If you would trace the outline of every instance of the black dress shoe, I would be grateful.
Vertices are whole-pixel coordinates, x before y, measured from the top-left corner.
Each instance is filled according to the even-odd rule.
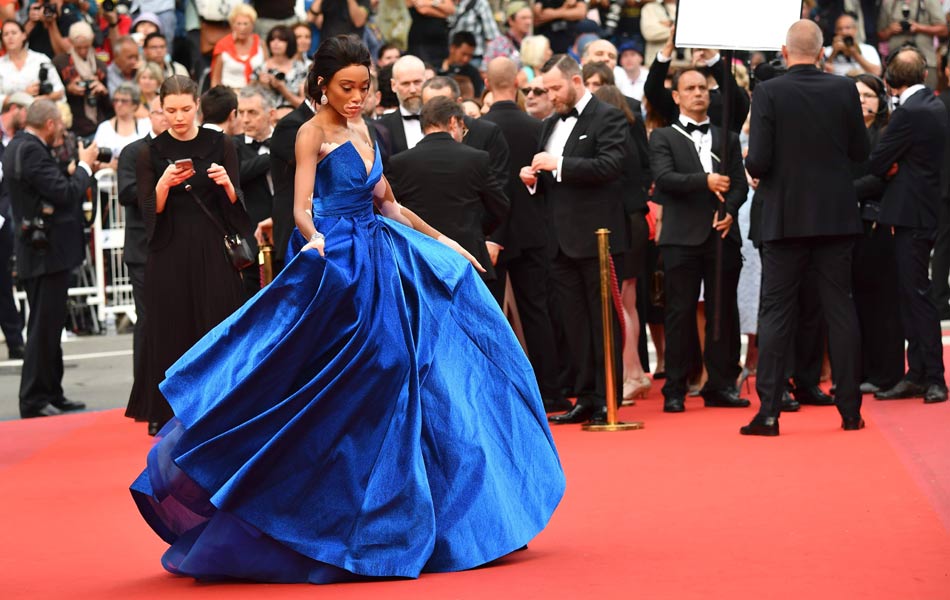
[[[834,405],[834,398],[824,392],[817,386],[813,386],[802,388],[796,388],[791,392],[800,405],[827,406]]]
[[[23,359],[25,355],[25,348],[22,343],[17,345],[8,345],[8,357],[10,360]]]
[[[928,404],[944,402],[948,400],[948,390],[945,385],[935,384],[931,384],[927,389],[924,398],[924,403]]]
[[[908,380],[902,380],[893,387],[888,390],[882,391],[874,394],[875,398],[881,400],[905,399],[925,396],[927,389],[925,386]]]
[[[63,414],[61,410],[50,404],[48,404],[40,408],[27,411],[21,413],[21,418],[32,418],[54,416]]]
[[[591,405],[583,404],[578,403],[565,413],[560,415],[548,416],[548,421],[553,424],[574,424],[587,422],[595,412],[595,408]]]
[[[666,374],[665,371],[656,371],[651,377],[655,380],[661,380],[666,378]]]
[[[162,427],[162,424],[158,422],[149,422],[147,429],[147,435],[154,437]]]
[[[801,406],[799,401],[793,398],[789,392],[785,391],[783,394],[781,404],[781,412],[795,412],[799,411]]]
[[[682,397],[672,397],[664,399],[664,404],[663,411],[669,413],[680,413],[685,411],[685,399]]]
[[[863,419],[859,416],[855,417],[842,418],[842,429],[846,431],[854,431],[862,429],[865,427],[865,423]]]
[[[61,411],[65,412],[69,411],[82,410],[86,409],[86,404],[79,401],[72,401],[64,397],[52,401],[49,403]]]
[[[573,404],[565,398],[544,398],[543,400],[544,408],[546,413],[559,412],[565,412],[570,410],[573,408]]]
[[[859,387],[860,394],[874,394],[883,391],[878,386],[868,381],[866,382],[862,382]]]
[[[703,398],[705,407],[743,408],[750,406],[750,401],[739,396],[738,392],[732,389],[725,389],[716,391],[703,391],[699,393]]]
[[[602,407],[594,408],[590,416],[588,423],[595,425],[603,425],[607,423],[607,411],[606,406]]]
[[[765,418],[756,416],[749,424],[740,428],[740,434],[745,435],[768,436],[779,436],[779,430],[778,419],[773,417]]]

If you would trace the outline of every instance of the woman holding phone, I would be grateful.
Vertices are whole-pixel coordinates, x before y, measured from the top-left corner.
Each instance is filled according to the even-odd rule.
[[[198,93],[195,81],[183,76],[174,76],[165,80],[160,91],[161,104],[169,125],[168,131],[151,140],[140,152],[137,162],[138,199],[148,236],[146,275],[148,281],[146,347],[143,384],[139,393],[133,395],[125,415],[149,423],[149,432],[152,436],[173,414],[158,386],[167,368],[206,333],[240,306],[244,298],[241,276],[232,266],[225,252],[221,226],[246,238],[251,234],[250,220],[244,208],[239,187],[238,158],[231,138],[219,132],[197,126],[196,118]],[[199,206],[200,201],[216,221]]]

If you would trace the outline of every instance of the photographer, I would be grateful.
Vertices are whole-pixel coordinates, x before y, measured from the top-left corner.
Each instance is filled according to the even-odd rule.
[[[73,175],[67,176],[51,156],[49,149],[64,132],[65,127],[58,106],[49,100],[37,100],[27,110],[25,131],[18,132],[4,152],[3,167],[10,194],[17,234],[16,245],[17,267],[20,283],[26,291],[30,309],[19,396],[21,418],[57,415],[64,411],[84,408],[84,404],[67,400],[62,391],[63,366],[60,336],[66,321],[67,295],[72,270],[82,264],[84,253],[82,202],[86,196],[98,150],[95,143],[88,147],[79,146],[79,165]]]
[[[284,25],[277,25],[268,32],[266,39],[266,46],[270,56],[257,71],[256,76],[260,84],[270,90],[284,102],[297,107],[303,100],[303,86],[306,80],[308,70],[306,64],[297,58],[297,48],[296,39],[291,28]]]
[[[877,25],[879,41],[888,43],[891,53],[904,45],[913,45],[921,51],[926,59],[928,75],[925,84],[932,89],[936,88],[937,63],[933,37],[946,37],[949,32],[940,0],[882,0],[879,11]]]
[[[70,26],[80,20],[79,11],[71,2],[62,0],[36,0],[27,7],[24,29],[29,42],[30,49],[52,58],[56,55],[67,52],[70,48],[70,43],[66,37]]]
[[[880,56],[873,46],[859,42],[857,21],[853,15],[846,13],[838,17],[835,23],[835,34],[832,44],[824,49],[825,63],[825,71],[843,76],[861,73],[868,73],[880,77],[882,70]]]
[[[64,95],[63,86],[56,70],[52,66],[46,56],[27,48],[25,30],[20,24],[14,21],[8,21],[2,24],[2,44],[6,54],[0,58],[0,95],[8,95],[22,90],[38,99],[45,98],[52,100],[61,100]]]
[[[61,79],[65,83],[66,99],[73,116],[72,132],[81,137],[87,137],[94,134],[98,123],[112,117],[112,110],[108,98],[108,90],[106,86],[107,68],[105,64],[97,59],[92,48],[94,37],[93,29],[86,22],[77,22],[70,27],[69,36],[72,48],[69,52],[56,56],[53,63]]]

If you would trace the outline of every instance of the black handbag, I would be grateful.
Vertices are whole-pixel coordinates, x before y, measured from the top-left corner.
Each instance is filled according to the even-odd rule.
[[[226,229],[204,204],[197,194],[194,193],[190,184],[186,184],[185,189],[193,198],[198,205],[222,234],[223,236],[225,253],[234,269],[239,272],[255,263],[251,250],[246,240],[238,233],[229,233]]]

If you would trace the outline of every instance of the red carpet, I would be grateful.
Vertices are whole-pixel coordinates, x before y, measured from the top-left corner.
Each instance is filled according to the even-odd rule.
[[[418,580],[316,587],[304,585],[201,584],[165,573],[158,562],[165,545],[141,522],[126,488],[143,466],[149,442],[142,425],[123,419],[120,410],[0,424],[0,508],[4,532],[0,552],[0,598],[168,598],[173,597],[280,598],[545,598],[776,598],[948,599],[950,588],[950,403],[926,406],[918,400],[887,403],[865,400],[867,430],[842,433],[835,408],[809,407],[783,418],[780,438],[742,438],[736,432],[754,410],[703,409],[701,401],[690,399],[685,415],[664,415],[657,389],[649,399],[621,412],[622,417],[645,420],[645,430],[620,433],[585,433],[575,426],[559,426],[554,432],[568,478],[568,493],[548,528],[524,551],[488,567],[464,573],[425,575]]]

